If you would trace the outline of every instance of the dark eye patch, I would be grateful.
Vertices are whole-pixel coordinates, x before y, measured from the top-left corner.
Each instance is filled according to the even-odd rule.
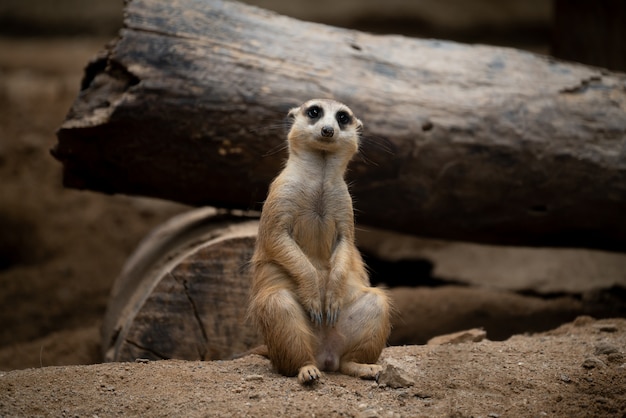
[[[336,118],[337,122],[341,125],[347,125],[351,123],[352,119],[352,118],[347,112],[343,111],[338,111],[336,114]]]
[[[317,105],[313,105],[307,109],[306,112],[307,116],[312,119],[317,119],[323,115],[323,109]]]

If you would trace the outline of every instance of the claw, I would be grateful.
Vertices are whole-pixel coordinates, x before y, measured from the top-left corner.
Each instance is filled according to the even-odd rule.
[[[337,322],[339,317],[340,311],[339,309],[333,310],[328,309],[326,313],[326,325],[334,327]]]
[[[321,313],[311,310],[310,313],[310,318],[311,322],[315,324],[317,327],[321,326],[323,320],[322,315]]]
[[[306,365],[308,366],[303,366],[300,370],[298,374],[298,380],[301,384],[306,385],[310,385],[315,383],[321,378],[321,374],[319,370],[316,366],[312,365]]]
[[[329,326],[333,326],[335,322],[335,315],[333,311],[329,309],[326,313],[326,325]]]

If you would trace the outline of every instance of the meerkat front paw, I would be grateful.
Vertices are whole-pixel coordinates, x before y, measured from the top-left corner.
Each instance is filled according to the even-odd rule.
[[[305,310],[308,314],[311,322],[318,327],[320,327],[322,323],[323,319],[322,309],[321,305],[321,301],[318,299],[310,299],[306,301],[302,301],[302,304]]]
[[[325,304],[325,308],[326,326],[334,327],[338,320],[341,308],[340,298],[335,297],[334,292],[329,292],[326,296]]]
[[[344,298],[345,298],[345,285],[347,278],[344,272],[344,269],[340,267],[331,269],[328,279],[328,283],[324,299],[324,308],[326,325],[330,327],[334,327],[338,321]]]
[[[300,303],[310,320],[315,326],[320,327],[323,321],[322,300],[321,302],[319,283],[320,281],[319,272],[315,272],[316,276],[308,278],[305,280],[304,284],[300,284],[297,290],[297,295]]]
[[[317,367],[313,365],[306,365],[301,367],[298,374],[298,382],[303,385],[310,384],[317,382],[320,377],[321,377],[321,373]]]

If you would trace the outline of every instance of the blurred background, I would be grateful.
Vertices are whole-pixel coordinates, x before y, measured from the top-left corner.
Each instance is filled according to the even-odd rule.
[[[78,93],[83,69],[93,56],[115,38],[123,22],[123,0],[0,0],[0,307],[0,369],[99,362],[99,328],[112,284],[126,259],[149,230],[175,214],[189,209],[181,205],[152,199],[106,195],[85,191],[63,189],[60,165],[48,153],[56,142],[55,133]],[[377,33],[388,33],[512,47],[622,71],[626,70],[626,1],[540,0],[425,0],[415,1],[333,0],[303,1],[260,0],[247,2],[297,18]],[[574,304],[586,298],[613,306],[605,314],[623,314],[621,303],[626,285],[626,256],[595,251],[498,248],[456,243],[435,243],[406,238],[386,250],[415,260],[428,268],[406,267],[425,275],[473,285],[515,291],[545,299],[569,296]],[[570,303],[565,314],[557,311],[559,320],[567,320],[579,313]]]

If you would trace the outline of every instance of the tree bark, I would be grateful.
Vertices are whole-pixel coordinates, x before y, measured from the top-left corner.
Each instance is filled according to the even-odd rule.
[[[349,177],[359,223],[428,237],[514,245],[579,246],[626,251],[626,76],[605,70],[567,63],[511,49],[391,36],[381,36],[299,21],[235,2],[184,0],[169,1],[131,0],[126,7],[124,27],[119,38],[88,65],[80,94],[59,131],[53,155],[64,164],[64,185],[107,192],[153,196],[198,205],[211,205],[225,208],[260,209],[270,182],[285,161],[283,119],[288,109],[312,97],[333,97],[348,104],[365,124],[361,155],[350,165]]]

